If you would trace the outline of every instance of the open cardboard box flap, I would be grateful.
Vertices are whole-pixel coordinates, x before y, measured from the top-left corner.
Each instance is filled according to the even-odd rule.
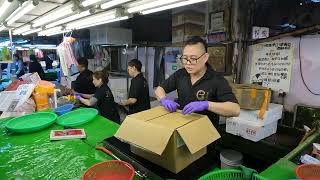
[[[206,116],[202,116],[202,117],[177,129],[178,132],[181,137],[185,143],[191,153],[193,154],[203,148],[215,141],[221,137],[217,130]],[[190,115],[191,116],[194,114]]]
[[[210,121],[207,116],[197,114],[185,115],[181,114],[181,112],[177,112],[171,113],[165,110],[163,107],[159,106],[142,112],[127,116],[114,136],[129,143],[154,153],[161,155],[165,149],[173,133],[177,130],[192,154],[203,148],[212,142],[221,137]]]

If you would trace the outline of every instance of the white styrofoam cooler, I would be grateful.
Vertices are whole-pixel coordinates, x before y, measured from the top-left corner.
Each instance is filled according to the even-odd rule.
[[[241,120],[256,122],[260,123],[262,125],[266,125],[278,120],[282,118],[283,105],[271,103],[269,105],[268,111],[265,112],[263,119],[259,119],[258,114],[259,114],[259,110],[247,110],[241,109],[240,112],[240,116],[238,117],[237,118]]]
[[[269,124],[265,125],[261,125],[261,124],[250,121],[241,120],[234,118],[229,118],[226,122],[226,132],[227,132],[234,135],[240,136],[246,139],[256,142],[269,136],[277,132],[277,121],[275,121]]]
[[[241,109],[239,117],[233,117],[227,118],[226,123],[226,132],[251,140],[255,142],[256,142],[273,134],[276,133],[278,120],[281,119],[282,115],[283,106],[282,105],[270,103],[268,111],[265,112],[263,120],[258,118],[259,110],[256,111],[252,110],[245,110]]]

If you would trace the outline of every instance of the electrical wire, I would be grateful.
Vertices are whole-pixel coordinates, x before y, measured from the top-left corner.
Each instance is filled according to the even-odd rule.
[[[299,47],[298,45],[299,49],[299,57],[300,71],[300,75],[304,85],[311,94],[318,96],[320,95],[320,93],[316,93],[311,90],[307,85],[304,79],[303,73],[302,71],[302,67],[301,52],[301,44],[302,36],[300,36],[299,43]]]

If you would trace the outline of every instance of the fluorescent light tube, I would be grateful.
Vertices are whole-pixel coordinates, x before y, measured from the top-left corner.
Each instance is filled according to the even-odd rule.
[[[11,2],[8,1],[10,0],[4,0],[4,1],[1,6],[0,9],[0,17],[4,14],[9,7],[11,3]]]
[[[89,16],[90,17],[83,18],[79,20],[71,22],[66,25],[66,29],[74,29],[76,27],[100,22],[116,18],[116,10],[112,10],[110,11],[104,12]]]
[[[175,8],[188,5],[197,3],[206,1],[208,0],[187,0],[189,1],[185,1],[172,4],[164,6],[151,9],[147,10],[141,12],[143,15],[152,13],[166,10]]]
[[[180,0],[155,0],[157,1],[150,2],[145,4],[132,7],[128,8],[128,13],[132,13],[137,12],[148,9],[161,6],[165,5],[179,1],[182,1]]]
[[[109,20],[96,23],[89,24],[77,27],[74,29],[81,29],[90,27],[95,26],[96,26],[109,23],[118,21],[125,20],[129,18],[128,16],[124,16],[122,17],[116,18]]]
[[[29,31],[22,33],[23,36],[34,33],[38,32],[42,30],[42,28],[36,28],[38,29],[33,29]]]
[[[45,36],[51,36],[64,33],[72,31],[70,30],[60,30],[62,31],[58,31],[46,34]]]
[[[82,6],[86,7],[101,1],[102,0],[86,0],[81,3],[82,5]]]
[[[103,9],[107,9],[121,4],[131,1],[132,0],[112,0],[107,2],[103,4],[102,3],[100,7]]]
[[[0,25],[0,32],[6,29],[6,27],[2,25]]]
[[[57,21],[52,23],[45,26],[47,28],[49,28],[62,24],[78,19],[82,18],[83,17],[89,16],[90,14],[90,10],[88,10],[83,12],[82,12],[68,17]]]
[[[56,27],[44,30],[39,32],[38,35],[40,36],[44,36],[44,35],[59,31],[63,30],[62,29],[62,26],[57,26],[59,27]]]
[[[47,15],[42,16],[39,18],[33,21],[33,26],[36,27],[40,26],[53,21],[60,18],[73,13],[72,9],[73,7],[73,3],[69,3],[65,5],[60,7],[53,11],[46,14]]]
[[[8,25],[11,25],[12,24],[23,16],[27,13],[29,12],[36,7],[39,3],[35,1],[29,1],[31,0],[24,2],[21,6],[14,11],[6,20]]]
[[[13,35],[16,35],[21,34],[27,31],[31,30],[31,25],[29,24],[22,26],[13,30]]]

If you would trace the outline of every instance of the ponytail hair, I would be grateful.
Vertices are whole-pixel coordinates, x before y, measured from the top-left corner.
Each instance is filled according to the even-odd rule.
[[[95,77],[97,79],[102,79],[103,84],[107,84],[109,81],[109,74],[107,69],[105,68],[102,70],[96,71],[93,73],[93,77]]]

